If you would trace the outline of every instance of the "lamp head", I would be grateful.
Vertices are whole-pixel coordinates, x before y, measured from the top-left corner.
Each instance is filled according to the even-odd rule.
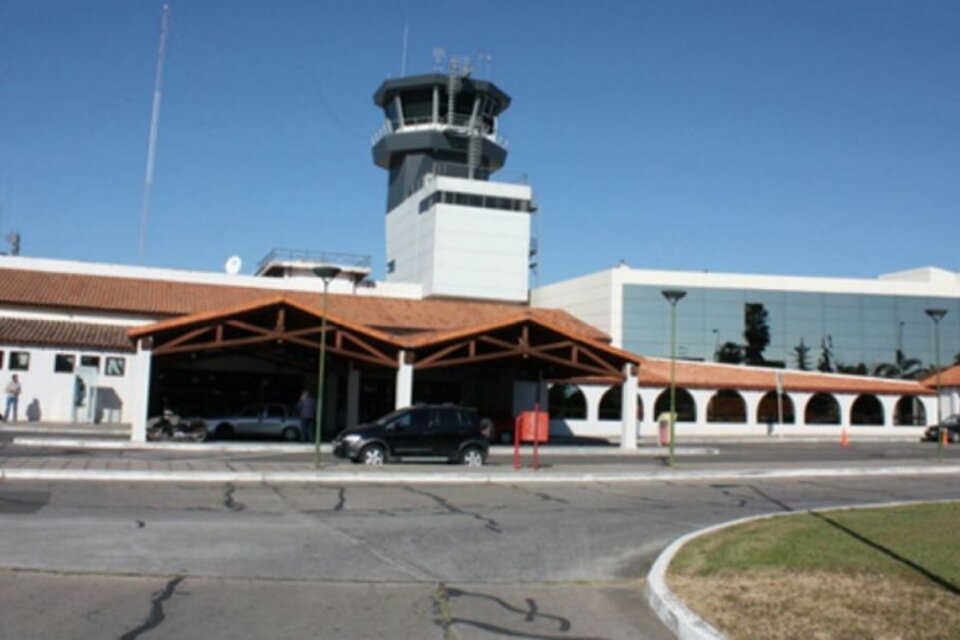
[[[670,289],[666,290],[662,290],[662,294],[667,301],[674,305],[686,295],[686,291],[674,289]]]
[[[925,310],[926,314],[936,323],[940,321],[947,313],[947,309],[941,309],[931,308]]]
[[[342,270],[340,267],[326,265],[324,266],[314,267],[313,271],[316,276],[320,278],[326,283],[339,275]]]

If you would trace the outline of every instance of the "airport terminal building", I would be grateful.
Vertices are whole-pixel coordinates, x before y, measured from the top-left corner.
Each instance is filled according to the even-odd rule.
[[[386,80],[373,96],[385,119],[373,140],[373,161],[387,171],[385,281],[372,281],[369,257],[285,250],[269,254],[251,276],[0,256],[0,378],[17,374],[23,384],[19,420],[131,423],[133,439],[144,439],[146,419],[168,407],[186,414],[213,414],[267,401],[293,404],[302,389],[323,389],[323,436],[415,402],[455,402],[477,407],[483,415],[508,423],[517,412],[540,405],[550,410],[552,434],[608,437],[629,448],[656,434],[657,418],[669,407],[671,317],[676,319],[675,371],[679,436],[854,433],[915,436],[938,415],[937,393],[928,376],[936,362],[951,365],[960,347],[960,274],[929,268],[867,280],[649,271],[621,266],[530,291],[531,215],[537,210],[530,184],[494,181],[508,154],[498,124],[511,99],[493,84],[456,72]],[[940,412],[957,411],[957,389],[944,386]],[[330,359],[322,380],[317,379],[320,345]],[[683,292],[675,308],[662,295],[665,289]],[[936,326],[926,312],[929,308],[947,312]]]

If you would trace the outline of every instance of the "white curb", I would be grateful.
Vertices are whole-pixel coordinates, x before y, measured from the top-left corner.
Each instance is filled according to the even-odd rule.
[[[552,484],[595,482],[622,483],[750,479],[778,479],[804,477],[851,477],[929,475],[960,475],[960,465],[939,466],[933,467],[901,467],[866,469],[861,468],[768,470],[717,470],[634,472],[573,472],[535,471],[531,469],[487,471],[483,469],[437,472],[407,472],[390,466],[353,471],[310,470],[300,471],[183,471],[148,469],[80,469],[16,468],[0,469],[0,481],[9,480],[164,482],[189,483],[297,483],[330,484]]]
[[[123,449],[152,451],[250,453],[308,453],[314,451],[314,445],[309,443],[284,444],[275,442],[261,443],[203,442],[139,442],[113,439],[31,437],[14,437],[13,442],[15,446],[119,450]],[[668,455],[668,449],[657,447],[643,447],[635,449],[622,449],[618,447],[563,446],[540,447],[539,454],[554,457],[600,456],[609,457],[663,457]],[[679,456],[710,455],[719,455],[720,449],[711,447],[677,447],[674,454]],[[512,454],[513,446],[495,445],[490,447],[491,454],[504,455]],[[523,456],[530,456],[533,450],[532,446],[524,445],[519,448]],[[331,452],[331,444],[321,444],[321,452]]]
[[[691,532],[673,541],[657,558],[648,574],[646,582],[646,594],[648,602],[661,621],[681,640],[722,640],[726,637],[719,631],[692,611],[667,586],[665,576],[670,563],[683,546],[695,539],[728,528],[750,522],[814,512],[823,512],[856,509],[897,507],[918,504],[926,504],[956,502],[956,499],[934,500],[900,501],[879,504],[860,504],[808,509],[787,512],[781,511],[741,518]]]
[[[14,437],[13,445],[40,448],[62,448],[116,450],[156,451],[194,453],[202,452],[219,453],[307,453],[314,451],[314,445],[308,443],[282,444],[206,442],[202,443],[190,442],[136,442],[128,440],[106,439]],[[331,449],[329,444],[321,444],[321,452],[329,452]]]

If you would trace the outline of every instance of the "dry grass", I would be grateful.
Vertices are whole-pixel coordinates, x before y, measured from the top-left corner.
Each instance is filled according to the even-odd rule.
[[[872,574],[852,575],[824,571],[800,573],[768,570],[694,577],[670,575],[668,585],[689,607],[732,639],[887,639],[960,639],[960,597],[932,584]]]

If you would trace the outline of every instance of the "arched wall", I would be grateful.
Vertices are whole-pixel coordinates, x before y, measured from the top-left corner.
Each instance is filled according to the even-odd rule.
[[[880,436],[887,434],[893,435],[895,408],[902,396],[868,394],[879,403],[883,417],[882,423],[864,423],[853,425],[851,421],[853,407],[864,394],[831,394],[838,408],[839,420],[831,423],[806,423],[806,409],[816,393],[804,391],[790,391],[784,394],[784,422],[761,420],[760,403],[774,403],[775,391],[736,390],[746,407],[746,420],[742,422],[717,422],[708,420],[708,406],[720,389],[686,389],[678,387],[678,405],[682,405],[684,394],[688,394],[693,403],[694,420],[679,420],[676,426],[678,439],[692,435],[707,437],[725,435],[776,436],[789,435],[798,436],[839,437],[841,429],[856,426],[856,433]],[[613,407],[618,403],[613,394],[624,393],[622,385],[578,385],[586,402],[587,418],[560,420],[566,430],[557,433],[582,433],[589,436],[604,437],[616,441],[624,432],[622,417],[618,420],[611,414],[600,420],[600,403]],[[666,412],[669,404],[669,387],[637,387],[636,392],[636,431],[640,447],[656,441],[658,432],[657,415]],[[935,397],[917,397],[916,402],[925,412],[928,419],[936,419]],[[895,433],[902,436],[914,429],[918,437],[922,430],[920,426],[898,426]],[[791,405],[793,409],[793,421],[791,422]]]

